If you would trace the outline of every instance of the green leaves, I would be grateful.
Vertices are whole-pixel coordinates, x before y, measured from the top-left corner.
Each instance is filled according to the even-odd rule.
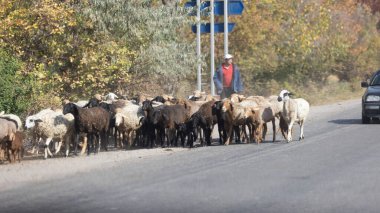
[[[27,110],[30,105],[29,99],[31,94],[30,93],[31,89],[28,83],[29,79],[25,76],[24,76],[19,72],[22,67],[22,63],[14,57],[2,49],[0,49],[0,104],[0,111],[4,111],[8,113],[20,114]]]

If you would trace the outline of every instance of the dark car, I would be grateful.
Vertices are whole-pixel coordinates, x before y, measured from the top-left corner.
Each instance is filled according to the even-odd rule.
[[[367,82],[361,82],[361,87],[366,88],[367,88],[363,96],[362,97],[362,124],[366,124],[370,122],[371,118],[380,118],[380,70],[379,70],[370,78],[369,83]]]

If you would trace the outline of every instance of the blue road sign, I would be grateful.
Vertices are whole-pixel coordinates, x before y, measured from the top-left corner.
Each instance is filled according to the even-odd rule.
[[[186,2],[185,4],[185,8],[195,7],[196,5],[196,1],[192,1],[190,2]],[[210,2],[208,1],[204,2],[202,2],[201,5],[200,10],[202,10],[209,7],[210,6]]]
[[[214,32],[217,33],[224,33],[224,23],[215,23],[214,26]],[[201,24],[201,34],[208,33],[210,33],[211,28],[210,23],[206,23],[208,24]],[[228,32],[231,32],[233,29],[235,25],[235,23],[229,23],[228,26]],[[196,25],[192,25],[192,30],[195,34],[197,32],[197,28]]]
[[[242,1],[240,0],[229,0],[228,3],[228,15],[241,15],[244,9],[244,5]],[[224,15],[224,2],[222,1],[217,1],[215,2],[214,3],[214,14],[217,15]],[[202,3],[201,4],[201,8],[199,9],[203,10],[209,7],[210,7],[210,1],[206,1]],[[194,7],[196,6],[196,2],[195,1],[191,1],[186,3],[185,2],[185,7],[189,8],[190,7]]]
[[[244,6],[242,1],[240,0],[229,0],[228,3],[228,15],[241,15],[244,9]],[[218,1],[214,3],[214,14],[217,15],[224,15],[224,2],[222,1]]]

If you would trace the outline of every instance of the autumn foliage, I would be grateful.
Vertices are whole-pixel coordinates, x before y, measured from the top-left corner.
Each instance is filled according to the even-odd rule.
[[[2,79],[7,85],[1,85],[0,110],[15,111],[31,111],[49,105],[59,104],[62,99],[67,98],[73,99],[86,98],[96,93],[104,93],[110,91],[131,95],[141,92],[156,94],[163,92],[181,96],[196,88],[196,71],[195,38],[189,27],[194,20],[182,7],[185,1],[171,1],[149,0],[145,1],[99,0],[0,0],[0,54],[0,68]],[[346,82],[355,84],[380,67],[380,57],[379,18],[378,12],[380,7],[376,1],[358,0],[291,0],[287,1],[273,0],[244,0],[245,9],[243,15],[230,18],[231,22],[236,22],[236,27],[229,37],[230,42],[229,47],[241,69],[247,94],[270,95],[285,87],[301,94],[317,92],[331,83],[332,78],[336,82]],[[209,35],[203,35],[202,42],[204,82],[209,81]],[[223,35],[216,35],[216,47],[217,64],[221,61],[223,53]],[[13,84],[20,96],[14,97],[15,89],[10,89]],[[208,17],[203,17],[203,21],[208,21]],[[203,90],[210,90],[207,85]],[[348,90],[356,88],[348,86]]]

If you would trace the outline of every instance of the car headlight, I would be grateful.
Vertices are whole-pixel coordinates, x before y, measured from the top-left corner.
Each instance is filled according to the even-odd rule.
[[[366,101],[369,102],[379,102],[380,100],[380,96],[374,95],[369,95],[366,97]]]

